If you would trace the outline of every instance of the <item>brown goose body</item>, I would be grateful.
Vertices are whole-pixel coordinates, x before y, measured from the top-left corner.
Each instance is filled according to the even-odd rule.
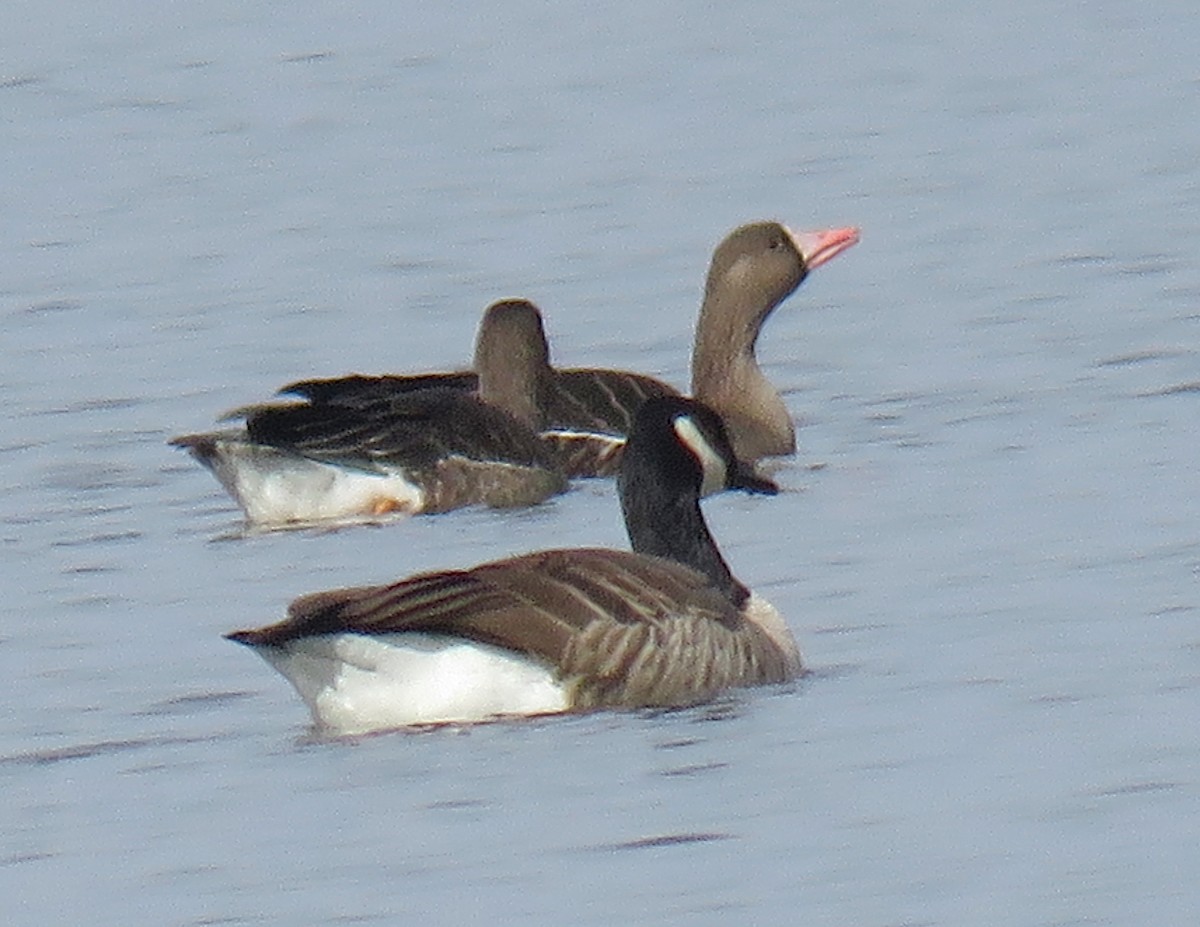
[[[283,623],[228,635],[234,641],[252,646],[295,685],[319,726],[342,734],[431,722],[486,720],[497,716],[591,709],[675,706],[698,703],[734,687],[786,682],[803,672],[799,650],[779,613],[732,577],[698,511],[700,494],[720,486],[758,490],[763,487],[734,460],[718,418],[699,404],[677,398],[649,402],[637,420],[621,476],[622,502],[634,552],[587,548],[543,551],[460,570],[424,574],[393,584],[322,592],[296,599]],[[471,671],[451,671],[451,659],[469,651]]]

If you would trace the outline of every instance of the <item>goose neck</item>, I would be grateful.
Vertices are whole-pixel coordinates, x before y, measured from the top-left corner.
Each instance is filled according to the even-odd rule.
[[[619,479],[619,491],[627,530],[633,550],[638,553],[669,559],[701,572],[739,608],[749,596],[749,590],[734,577],[718,548],[702,515],[697,490],[671,494],[632,467],[626,466]]]

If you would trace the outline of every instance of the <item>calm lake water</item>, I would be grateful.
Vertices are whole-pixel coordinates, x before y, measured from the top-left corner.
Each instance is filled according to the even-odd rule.
[[[0,42],[0,244],[4,428],[0,438],[0,673],[7,687],[0,723],[0,889],[7,924],[461,924],[1160,925],[1194,924],[1200,909],[1200,517],[1196,430],[1200,399],[1200,9],[1193,2],[825,5],[543,4],[516,1],[489,10],[420,11],[393,4],[12,4]],[[794,689],[746,692],[701,709],[667,714],[609,714],[335,742],[312,741],[303,707],[283,680],[220,633],[277,619],[292,596],[545,547],[625,543],[611,484],[594,483],[527,513],[468,511],[379,528],[238,538],[238,514],[210,477],[164,441],[302,375],[451,368],[467,361],[481,309],[498,296],[525,295],[542,305],[559,362],[635,367],[685,386],[692,326],[711,247],[736,223],[768,216],[801,228],[861,224],[863,243],[817,272],[767,326],[760,353],[803,428],[779,499],[713,498],[706,509],[734,569],[785,613],[815,672]]]

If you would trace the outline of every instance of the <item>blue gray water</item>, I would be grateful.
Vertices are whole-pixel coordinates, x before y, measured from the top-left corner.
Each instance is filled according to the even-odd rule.
[[[494,9],[408,12],[404,4],[10,4],[0,36],[0,303],[4,429],[0,437],[0,678],[0,892],[8,924],[546,924],[1066,925],[1195,924],[1200,905],[1200,606],[1196,423],[1200,396],[1200,11],[1193,2],[794,4],[540,4],[517,0]],[[710,248],[736,223],[768,216],[800,228],[861,224],[863,242],[817,272],[769,324],[760,351],[801,426],[801,454],[778,475],[790,491],[777,499],[715,498],[706,510],[735,570],[784,611],[815,672],[795,689],[743,693],[702,709],[662,715],[610,714],[330,743],[309,739],[303,707],[280,677],[220,633],[277,619],[292,596],[550,546],[625,543],[610,484],[593,484],[524,514],[469,511],[377,529],[237,538],[238,515],[210,477],[164,442],[301,375],[449,368],[466,362],[481,308],[497,296],[527,295],[542,305],[559,362],[632,366],[686,386],[691,329]]]

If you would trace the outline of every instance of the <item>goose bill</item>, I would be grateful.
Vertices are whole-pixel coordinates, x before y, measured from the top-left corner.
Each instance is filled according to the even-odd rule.
[[[814,270],[859,241],[859,230],[856,226],[833,229],[796,233],[792,233],[793,242],[803,257],[808,270]]]

